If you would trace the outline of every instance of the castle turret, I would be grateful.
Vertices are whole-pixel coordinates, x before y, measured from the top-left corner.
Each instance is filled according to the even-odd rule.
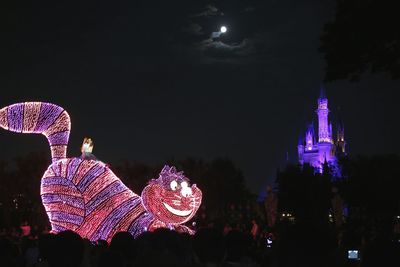
[[[307,151],[311,151],[313,148],[314,142],[315,144],[315,139],[314,128],[313,124],[310,124],[307,129],[306,134],[306,142],[305,146]]]

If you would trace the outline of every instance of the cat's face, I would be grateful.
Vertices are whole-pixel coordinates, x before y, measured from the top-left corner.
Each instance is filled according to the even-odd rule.
[[[162,171],[159,178],[151,181],[145,188],[142,193],[142,201],[147,211],[151,212],[156,219],[168,224],[181,224],[190,220],[196,213],[201,203],[202,197],[202,191],[194,185],[190,186],[188,179],[182,173],[176,172],[175,168],[166,166]]]

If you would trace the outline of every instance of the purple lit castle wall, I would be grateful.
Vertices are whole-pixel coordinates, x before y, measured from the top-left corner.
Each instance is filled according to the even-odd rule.
[[[14,132],[25,133],[40,133],[46,136],[50,145],[53,164],[49,166],[41,180],[41,197],[52,227],[52,231],[56,233],[65,230],[73,230],[82,236],[91,240],[105,239],[110,240],[114,234],[120,231],[129,231],[132,235],[137,236],[145,231],[150,231],[160,227],[165,227],[188,233],[194,232],[183,224],[195,215],[201,203],[202,193],[195,185],[189,186],[189,179],[181,172],[177,172],[174,167],[165,166],[157,179],[152,179],[143,191],[141,196],[134,193],[101,161],[81,158],[67,158],[66,153],[71,124],[69,116],[65,110],[58,106],[53,104],[37,102],[28,102],[11,105],[0,110],[0,127]]]
[[[301,138],[298,147],[298,153],[299,163],[302,164],[307,163],[316,168],[320,173],[322,170],[322,166],[325,161],[334,168],[337,168],[337,162],[338,156],[344,155],[346,153],[345,149],[344,130],[343,124],[339,123],[337,127],[337,139],[335,143],[333,136],[332,125],[329,121],[329,117],[328,100],[323,89],[322,90],[317,102],[317,109],[316,111],[318,119],[318,141],[316,141],[316,136],[314,130],[314,125],[310,124],[307,129],[305,135],[305,139]],[[340,176],[340,173],[335,174]]]

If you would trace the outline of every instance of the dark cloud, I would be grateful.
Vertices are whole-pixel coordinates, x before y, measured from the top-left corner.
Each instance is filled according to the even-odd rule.
[[[223,42],[218,40],[206,39],[197,45],[197,49],[201,52],[203,62],[206,63],[218,62],[219,63],[230,63],[243,64],[248,63],[249,57],[253,55],[255,52],[254,46],[251,40],[244,39],[238,44],[227,44]]]
[[[255,7],[251,6],[249,6],[245,8],[244,11],[245,12],[251,12],[255,11]]]
[[[204,17],[219,16],[223,16],[224,14],[223,12],[219,11],[219,10],[216,6],[212,4],[209,4],[202,8],[202,11],[199,12],[189,16],[193,18],[200,17]]]
[[[190,34],[197,35],[203,35],[202,28],[199,24],[195,23],[191,23],[187,26],[184,26],[182,29],[183,32],[186,32]]]

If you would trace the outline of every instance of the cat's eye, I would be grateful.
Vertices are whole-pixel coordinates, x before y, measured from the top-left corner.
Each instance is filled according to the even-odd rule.
[[[189,187],[188,182],[184,181],[182,182],[181,183],[181,188],[182,188],[181,192],[182,196],[187,197],[191,195],[192,193],[192,189]]]
[[[177,189],[178,185],[178,184],[174,179],[172,182],[171,180],[170,187],[171,189],[175,191]]]

